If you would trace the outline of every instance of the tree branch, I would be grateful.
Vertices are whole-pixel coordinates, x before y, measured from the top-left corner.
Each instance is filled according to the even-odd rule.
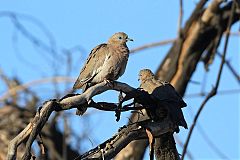
[[[226,57],[228,43],[231,26],[233,19],[234,12],[235,8],[235,0],[234,0],[232,5],[230,18],[229,19],[227,28],[226,33],[227,34],[226,37],[224,47],[224,49],[220,66],[217,78],[216,83],[212,90],[209,93],[201,105],[195,117],[192,125],[188,134],[187,140],[186,140],[182,154],[182,158],[183,160],[186,153],[189,142],[194,128],[197,122],[199,116],[205,105],[211,98],[217,94],[218,87],[219,85],[222,72],[225,61],[225,57]],[[219,0],[217,0],[213,2],[212,6],[216,5],[215,4],[215,3],[219,5]]]
[[[225,60],[225,63],[227,67],[228,67],[230,71],[236,79],[239,84],[240,84],[240,76],[235,69],[234,69],[229,60]],[[217,54],[221,59],[222,57],[222,56],[218,51]]]
[[[165,45],[171,43],[172,43],[177,39],[168,39],[170,40],[166,40],[152,43],[143,45],[139,47],[135,48],[131,50],[130,51],[131,55],[132,54],[138,51],[142,51],[142,50],[154,47]]]
[[[150,130],[154,137],[158,137],[163,134],[169,132],[173,132],[175,127],[172,123],[168,121],[158,122],[153,122],[150,120],[147,120],[139,122],[132,124],[130,124],[121,128],[120,131],[111,138],[106,141],[95,148],[82,155],[75,159],[83,160],[88,159],[97,159],[101,160],[102,159],[102,155],[103,153],[105,159],[109,159],[114,158],[117,153],[133,140],[144,139],[148,138],[147,137],[145,129],[147,128]]]
[[[0,102],[5,100],[10,97],[17,92],[26,90],[27,89],[32,86],[33,86],[46,83],[55,82],[53,83],[69,82],[73,82],[76,80],[74,79],[69,77],[65,77],[61,76],[63,77],[50,77],[36,80],[23,84],[16,86],[10,89],[4,93],[0,96]]]
[[[21,132],[9,143],[8,152],[8,159],[10,160],[15,159],[16,155],[16,151],[18,146],[29,137],[26,144],[26,149],[23,157],[22,158],[23,160],[31,158],[31,147],[33,142],[38,134],[39,134],[53,111],[58,111],[67,110],[73,108],[86,108],[92,105],[96,108],[100,109],[103,104],[109,108],[114,105],[111,103],[95,103],[90,101],[92,98],[94,96],[104,92],[105,91],[110,90],[123,91],[126,95],[123,100],[128,100],[134,98],[136,102],[145,106],[157,106],[157,103],[161,103],[151,97],[147,92],[136,89],[124,83],[114,81],[112,86],[107,85],[105,82],[99,83],[85,91],[84,93],[75,95],[65,95],[62,99],[58,100],[54,99],[44,102],[42,106],[41,106],[33,119],[22,132]],[[137,107],[135,108],[127,106],[120,111],[129,110],[137,110],[143,108]],[[115,108],[118,107],[114,104]],[[104,107],[103,110],[107,110]],[[169,131],[169,126],[167,128]],[[150,127],[151,129],[151,124]]]
[[[178,29],[177,27],[178,31],[178,37],[182,36],[181,35],[182,30],[181,32],[182,28],[183,14],[183,0],[179,0],[179,12],[178,23],[178,27],[177,25]]]

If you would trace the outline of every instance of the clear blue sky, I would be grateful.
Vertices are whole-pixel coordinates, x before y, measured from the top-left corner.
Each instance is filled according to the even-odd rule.
[[[0,12],[5,11],[10,11],[26,15],[32,16],[41,22],[51,33],[55,40],[57,53],[62,55],[62,49],[68,49],[74,46],[80,45],[84,50],[82,53],[74,52],[74,63],[77,64],[70,76],[77,77],[85,59],[86,59],[90,50],[98,44],[105,42],[114,33],[120,31],[126,32],[135,41],[128,44],[130,49],[137,47],[144,44],[169,39],[176,38],[179,7],[179,3],[175,0],[163,1],[132,0],[132,1],[110,0],[106,1],[66,1],[62,2],[54,0],[50,1],[45,0],[36,2],[28,0],[24,1],[0,1]],[[49,72],[51,68],[45,61],[49,56],[48,53],[40,49],[37,49],[15,29],[10,19],[0,16],[0,67],[10,76],[16,76],[21,77],[21,81],[26,83],[36,79],[51,76]],[[211,99],[207,104],[199,119],[200,125],[215,145],[230,159],[240,159],[239,150],[239,93],[235,94],[219,95]],[[139,70],[145,68],[151,68],[154,72],[169,49],[169,45],[139,52],[131,56],[125,73],[119,80],[127,83],[135,87],[138,87],[137,75]],[[129,113],[123,114],[120,122],[115,122],[114,113],[106,113],[99,111],[91,110],[89,113],[93,114],[89,121],[90,126],[98,126],[98,129],[89,129],[89,138],[93,140],[95,146],[113,135],[117,130],[121,126],[127,122]],[[220,157],[209,147],[197,128],[194,131],[189,147],[194,159],[220,159]],[[228,50],[227,59],[230,59],[233,66],[239,73],[239,36],[234,36],[230,38]],[[200,105],[203,99],[202,97],[194,98],[185,97],[188,107],[184,109],[184,114],[190,127],[193,117]],[[219,90],[240,89],[239,85],[225,66]],[[220,62],[218,56],[207,75],[207,83],[204,90],[208,92],[215,81]],[[45,42],[49,40],[39,27],[25,19],[20,22],[33,34]],[[189,0],[191,1],[184,1],[184,21],[188,18],[197,1]],[[81,134],[81,130],[85,128],[81,123],[85,117],[72,116],[70,123],[79,126],[74,128],[78,134]],[[117,101],[117,93],[113,92],[109,92],[94,98],[100,101]],[[203,80],[204,71],[202,63],[199,63],[197,70],[192,79],[201,83]],[[193,93],[199,93],[202,87],[201,85],[190,84],[187,89],[186,95]],[[46,93],[47,87],[42,86],[41,91],[44,99],[53,98],[53,93]],[[182,129],[178,136],[180,140],[184,142],[189,131]],[[65,66],[61,66],[58,71],[58,75],[65,75]],[[86,151],[92,147],[91,141],[86,141],[84,150]],[[18,54],[14,48],[13,40],[17,38],[18,42]],[[0,83],[0,95],[5,91],[5,87]],[[239,23],[233,27],[234,32],[238,30]],[[23,56],[29,64],[23,63]],[[56,57],[51,61],[61,61]],[[182,148],[178,146],[180,154],[182,152]],[[221,44],[219,51],[222,52],[223,48]]]

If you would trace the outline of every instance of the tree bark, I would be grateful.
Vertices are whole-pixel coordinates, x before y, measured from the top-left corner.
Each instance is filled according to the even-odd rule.
[[[164,59],[161,64],[158,68],[156,72],[156,77],[159,79],[169,81],[182,96],[184,95],[186,89],[191,77],[195,70],[203,55],[204,51],[206,51],[206,54],[216,54],[216,49],[218,46],[223,34],[226,29],[228,20],[229,20],[232,2],[233,1],[226,3],[223,7],[219,7],[223,1],[217,0],[212,1],[210,5],[204,10],[204,6],[208,0],[201,0],[197,5],[181,32],[180,37],[175,41]],[[170,143],[173,139],[172,132],[167,134],[156,140],[155,148],[156,158],[160,160],[171,159],[179,159],[176,148],[175,143]],[[134,150],[144,152],[148,142],[146,141],[139,142],[133,142],[129,145],[117,155],[116,160],[122,160],[125,158],[122,158],[126,151]],[[137,152],[136,155],[133,151],[132,155],[128,154],[128,156],[135,160],[139,160],[143,157],[138,155],[144,155],[144,153]],[[239,20],[240,13],[236,10],[235,14],[234,12],[233,24]],[[132,115],[131,118],[135,117],[135,115]]]

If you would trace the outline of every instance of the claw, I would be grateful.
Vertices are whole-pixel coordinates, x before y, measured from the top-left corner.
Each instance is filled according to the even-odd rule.
[[[120,91],[118,98],[119,103],[121,103],[122,102],[124,97],[123,96],[122,91]]]
[[[105,84],[112,88],[114,87],[113,81],[112,80],[104,79]]]

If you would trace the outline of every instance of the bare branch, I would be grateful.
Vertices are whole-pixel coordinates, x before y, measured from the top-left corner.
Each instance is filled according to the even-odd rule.
[[[225,60],[225,63],[226,65],[229,69],[233,75],[236,79],[239,84],[240,84],[240,76],[237,72],[233,67],[229,61],[230,60]],[[221,59],[222,57],[222,56],[218,51],[217,54]]]
[[[218,91],[218,95],[234,94],[236,94],[240,93],[240,89],[231,89],[227,90],[220,90]],[[206,96],[208,93],[209,92],[202,92],[200,93],[196,93],[188,94],[183,97],[187,98],[194,98]]]
[[[169,44],[174,42],[176,40],[174,39],[168,39],[170,40],[166,40],[158,42],[147,44],[141,46],[133,49],[131,50],[130,51],[131,55],[132,54],[136,52],[151,48],[160,46]]]
[[[201,18],[204,12],[208,7],[205,10],[204,7],[208,0],[200,0],[197,4],[189,19],[187,20],[183,29],[182,30],[183,36],[178,38],[173,44],[171,48],[156,71],[156,77],[170,82],[181,95],[183,95],[185,91],[190,79],[195,71],[200,59],[202,55],[206,50],[209,45],[215,38],[218,34],[222,34],[226,30],[230,15],[232,2],[231,1],[226,3],[217,11],[212,19],[210,18],[210,23],[202,23]],[[138,143],[133,142],[124,149],[125,153],[124,154],[121,150],[120,154],[130,158],[137,158],[145,151],[141,148],[144,148],[147,146],[146,142]],[[234,14],[234,19],[232,24],[236,23],[239,19],[239,12],[236,11]],[[139,117],[135,114],[131,116],[134,120]],[[118,160],[124,160],[123,156]],[[217,32],[219,27],[221,32]],[[142,152],[137,152],[140,148]],[[134,149],[135,153],[130,151]]]
[[[139,122],[122,127],[118,133],[113,136],[115,137],[113,137],[101,144],[97,147],[89,151],[81,156],[77,157],[76,160],[95,159],[102,159],[102,152],[103,154],[105,159],[110,159],[114,157],[117,153],[133,140],[144,139],[148,138],[147,137],[145,129],[147,128],[150,130],[154,137],[158,137],[163,134],[169,132],[173,131],[175,127],[173,124],[168,121],[158,122],[153,122],[148,120],[144,120],[146,121]]]
[[[182,155],[182,158],[183,160],[186,153],[189,142],[194,128],[197,122],[199,116],[205,105],[208,101],[210,99],[214,96],[216,95],[220,81],[221,76],[224,64],[227,51],[228,42],[229,38],[229,35],[233,18],[235,7],[235,0],[234,0],[232,5],[230,19],[229,17],[228,25],[226,31],[226,37],[225,41],[223,54],[222,59],[219,70],[215,86],[213,88],[209,93],[201,105],[194,119],[193,123],[191,127],[186,141],[184,147]],[[220,6],[220,0],[216,0],[212,2],[212,7],[209,8],[212,10],[214,10],[213,6],[218,7],[219,4]],[[209,18],[207,15],[206,18]]]
[[[179,0],[180,4],[179,5],[179,12],[178,25],[178,37],[182,36],[181,35],[181,31],[183,18],[183,0]]]
[[[107,85],[104,81],[90,88],[80,95],[74,95],[66,96],[63,98],[59,100],[54,99],[52,100],[46,101],[40,108],[33,119],[21,133],[17,136],[9,143],[8,154],[8,159],[10,160],[14,159],[15,156],[16,158],[16,151],[18,146],[29,136],[29,137],[26,144],[26,149],[24,155],[22,159],[29,159],[31,156],[31,152],[30,154],[32,144],[36,137],[41,131],[43,127],[47,121],[52,112],[55,111],[67,110],[73,108],[84,108],[89,107],[90,104],[88,104],[93,96],[97,95],[103,92],[108,90],[112,90],[121,91],[127,94],[125,100],[127,100],[131,98],[135,98],[135,101],[146,106],[155,104],[156,107],[156,100],[155,100],[150,97],[150,95],[148,96],[147,92],[142,91],[134,88],[124,83],[118,82],[113,82],[112,86]],[[138,109],[140,108],[135,108]]]
[[[56,42],[53,36],[49,30],[39,21],[35,18],[31,16],[23,14],[19,14],[14,12],[8,11],[1,11],[0,13],[0,17],[7,17],[11,19],[13,23],[15,28],[26,38],[33,43],[36,47],[40,47],[41,48],[45,51],[49,53],[51,57],[50,57],[52,61],[50,62],[54,62],[56,58],[56,57],[60,58],[59,56],[55,56],[57,55],[56,46]],[[38,38],[23,25],[20,20],[23,20],[21,19],[26,20],[32,23],[38,27],[40,28],[43,33],[48,39],[49,44],[45,43],[45,42]],[[44,60],[49,61],[49,58],[46,58],[48,56],[47,54],[45,58],[44,56],[42,57],[47,59]]]
[[[29,88],[29,87],[41,84],[53,82],[55,83],[68,82],[74,82],[75,80],[74,78],[66,77],[47,77],[49,78],[45,78],[36,80],[20,85],[17,86],[8,90],[7,92],[3,93],[0,97],[0,102],[5,100],[17,92],[23,91]]]
[[[177,144],[182,148],[184,147],[184,145],[182,141],[178,136],[179,135],[175,135],[174,138]],[[188,152],[187,150],[186,155],[189,159],[189,160],[193,160],[194,159],[192,154],[189,150]]]
[[[216,143],[215,145],[213,141],[204,130],[200,124],[198,124],[197,127],[198,131],[200,134],[204,139],[204,140],[213,151],[222,159],[231,159],[223,153],[220,149],[218,145],[217,147]]]

